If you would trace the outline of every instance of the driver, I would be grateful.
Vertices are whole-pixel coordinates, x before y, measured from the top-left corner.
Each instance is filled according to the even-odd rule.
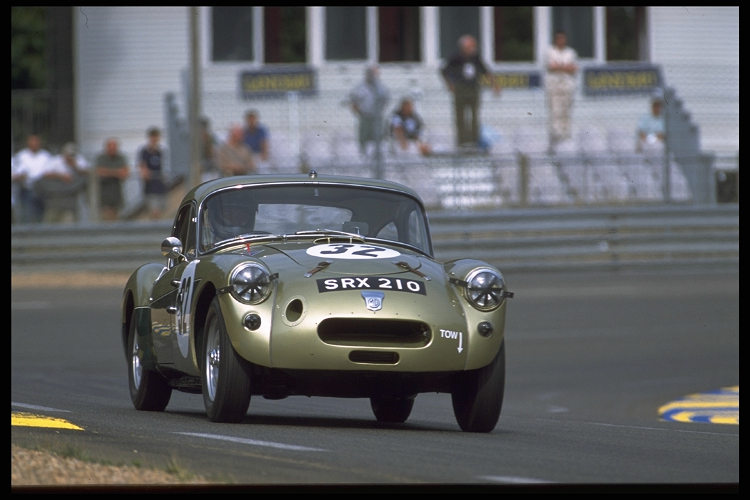
[[[207,234],[206,240],[209,244],[214,244],[219,241],[230,239],[243,234],[250,233],[254,230],[257,207],[250,194],[241,190],[226,191],[213,196],[206,202],[204,210],[204,228]]]

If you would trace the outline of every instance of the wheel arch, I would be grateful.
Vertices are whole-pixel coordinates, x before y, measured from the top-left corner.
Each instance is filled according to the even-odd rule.
[[[123,348],[126,358],[131,354],[128,351],[128,336],[132,321],[136,310],[143,309],[139,314],[147,314],[145,325],[150,325],[150,309],[151,291],[154,283],[164,270],[164,266],[156,263],[150,263],[142,266],[135,270],[130,276],[124,289],[121,305],[121,335],[123,344]],[[147,331],[150,326],[146,326]]]
[[[122,319],[121,336],[123,349],[126,359],[128,359],[130,354],[128,351],[128,337],[132,321],[133,321],[134,301],[132,291],[126,290],[123,301],[122,312]]]

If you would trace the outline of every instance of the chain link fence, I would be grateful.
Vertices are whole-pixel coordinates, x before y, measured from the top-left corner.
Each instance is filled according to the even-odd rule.
[[[391,78],[386,81],[392,96],[385,118],[386,123],[402,97],[412,97],[425,124],[424,136],[434,152],[429,156],[399,151],[392,139],[386,136],[380,147],[380,154],[361,155],[357,143],[357,119],[351,111],[347,97],[350,88],[322,88],[310,96],[293,93],[242,100],[234,91],[202,93],[203,113],[211,120],[217,140],[224,140],[231,123],[241,123],[245,109],[258,109],[262,122],[270,129],[272,157],[264,172],[296,172],[311,169],[326,172],[389,178],[412,186],[434,208],[508,207],[546,205],[619,204],[661,202],[685,202],[700,203],[716,201],[714,170],[738,170],[738,98],[690,89],[666,89],[668,129],[673,133],[666,147],[636,151],[636,127],[641,116],[650,112],[649,94],[596,96],[584,96],[579,89],[574,105],[572,138],[560,145],[555,155],[548,154],[547,110],[544,89],[508,89],[495,96],[489,89],[483,94],[480,114],[484,149],[466,150],[456,149],[451,96],[437,79],[420,86],[413,77]]]

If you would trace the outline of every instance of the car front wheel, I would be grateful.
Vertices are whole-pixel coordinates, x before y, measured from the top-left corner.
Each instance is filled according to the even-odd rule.
[[[413,408],[415,397],[370,397],[372,410],[378,422],[397,423],[402,423],[407,420]]]
[[[214,298],[211,304],[205,321],[201,377],[204,403],[208,418],[215,422],[240,422],[246,414],[250,401],[250,384],[251,380],[249,363],[237,354],[231,344],[220,308],[218,298]]]
[[[504,341],[494,360],[488,366],[461,374],[458,382],[452,392],[452,402],[455,416],[461,429],[470,432],[489,432],[493,430],[497,423],[501,412],[504,394],[505,376],[505,352]]]
[[[156,372],[145,368],[142,363],[143,353],[137,336],[135,312],[131,316],[128,338],[128,351],[129,355],[128,366],[129,392],[134,406],[137,410],[152,411],[164,411],[170,399],[172,390],[163,377]]]

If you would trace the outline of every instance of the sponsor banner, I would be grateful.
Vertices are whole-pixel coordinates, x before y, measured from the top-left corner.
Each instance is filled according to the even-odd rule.
[[[641,65],[610,65],[587,67],[583,68],[583,93],[590,96],[603,95],[642,94],[648,94],[663,86],[660,67],[655,65],[643,64]]]
[[[423,281],[400,278],[366,276],[368,277],[340,277],[320,279],[316,280],[319,292],[345,291],[358,290],[377,290],[416,293],[423,295],[427,295]]]
[[[541,87],[542,81],[540,72],[536,71],[516,71],[514,72],[498,72],[491,75],[486,75],[481,78],[480,83],[485,87],[492,87],[496,84],[500,86],[503,90],[508,89],[529,89]]]
[[[295,92],[305,95],[312,95],[317,91],[316,84],[316,72],[310,68],[278,68],[242,72],[240,76],[240,87],[242,96],[245,100],[260,97],[284,97],[290,92]]]

